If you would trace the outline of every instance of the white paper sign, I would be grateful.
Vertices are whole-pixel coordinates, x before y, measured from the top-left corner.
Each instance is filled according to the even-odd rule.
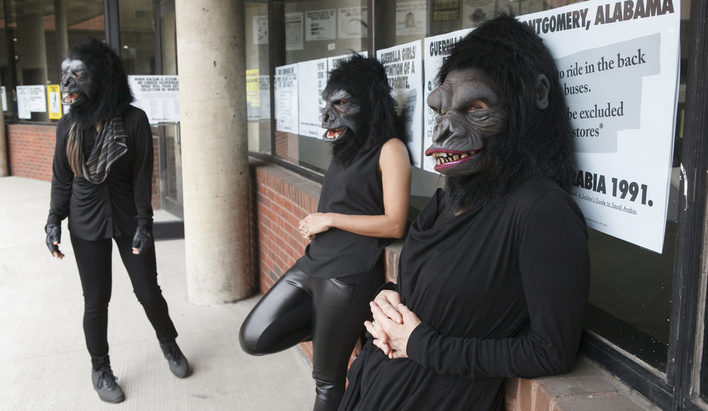
[[[341,39],[348,39],[367,38],[367,23],[368,19],[367,12],[367,7],[347,7],[347,8],[338,8],[338,37]]]
[[[428,95],[436,88],[435,80],[438,72],[441,67],[444,60],[451,52],[455,44],[469,33],[473,29],[465,29],[426,38],[424,40],[424,89],[423,102],[427,102]],[[432,144],[432,134],[435,123],[435,112],[426,104],[423,105],[423,119],[424,123],[423,130],[423,150]],[[423,169],[427,171],[438,173],[434,170],[435,162],[431,157],[424,157],[423,162]]]
[[[267,16],[254,16],[252,20],[253,32],[253,44],[260,45],[268,44],[269,33],[268,32],[268,20]]]
[[[377,51],[377,58],[385,67],[389,83],[392,89],[392,94],[397,103],[399,112],[405,123],[407,145],[415,167],[420,167],[422,160],[422,149],[423,75],[421,41],[417,41]]]
[[[275,68],[275,100],[276,104],[275,108],[276,128],[277,131],[286,132],[296,134],[299,132],[298,103],[298,64],[292,64]]]
[[[7,97],[6,90],[5,86],[0,86],[0,92],[2,104],[2,110],[3,112],[8,111],[7,101]]]
[[[137,75],[133,76],[128,76],[128,81],[134,97],[133,105],[142,109],[146,114],[151,124],[156,124],[166,122],[179,122],[179,91],[178,76],[170,75]]]
[[[320,10],[306,11],[305,14],[305,37],[306,41],[329,40],[334,40],[336,33],[335,29],[336,23],[335,9],[328,9],[324,10]]]
[[[298,12],[294,13],[285,13],[285,33],[286,51],[300,50],[304,50],[303,33],[303,12]]]
[[[567,100],[576,149],[577,174],[573,193],[588,222],[589,227],[657,252],[662,252],[669,194],[678,90],[680,4],[676,1],[646,2],[591,1],[519,17],[520,21],[528,23],[544,40],[556,59],[559,80]]]
[[[399,0],[396,4],[396,36],[423,36],[426,32],[426,19],[427,5],[425,0],[419,0],[404,2]]]
[[[29,86],[16,86],[17,101],[18,111],[18,119],[31,119],[30,101],[29,94]]]
[[[299,134],[303,136],[312,137],[322,139],[326,130],[321,127],[321,116],[320,112],[324,108],[325,104],[321,98],[321,94],[327,84],[328,65],[327,58],[312,60],[298,63],[298,85],[299,123]]]
[[[329,72],[336,69],[341,63],[350,59],[353,54],[347,54],[343,55],[331,57],[328,57],[327,59],[328,79],[329,77]],[[362,51],[357,53],[366,58],[368,57],[368,51]]]
[[[28,94],[30,110],[32,112],[47,112],[47,104],[45,86],[41,85],[33,85],[31,86],[26,86]]]

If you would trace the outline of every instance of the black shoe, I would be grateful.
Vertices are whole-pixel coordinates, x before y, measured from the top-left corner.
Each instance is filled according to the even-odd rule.
[[[188,376],[190,372],[189,363],[174,340],[166,343],[159,343],[164,355],[168,362],[170,371],[178,378],[184,378]]]
[[[101,400],[110,403],[121,403],[125,398],[124,394],[120,386],[116,383],[116,379],[109,365],[97,370],[92,369],[92,380],[94,388],[97,392]]]

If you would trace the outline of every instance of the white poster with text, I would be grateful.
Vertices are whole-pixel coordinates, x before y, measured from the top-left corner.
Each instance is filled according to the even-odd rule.
[[[290,65],[275,67],[275,90],[274,88],[276,107],[275,105],[276,131],[298,134],[298,64],[292,64]]]
[[[347,7],[338,9],[338,38],[343,39],[350,39],[367,38],[367,23],[368,19],[367,12],[367,7]]]
[[[285,13],[285,33],[286,51],[300,50],[304,50],[303,33],[303,12],[297,12],[293,13]]]
[[[178,76],[172,75],[132,75],[127,78],[134,97],[133,105],[143,110],[146,114],[149,120],[150,124],[155,124],[168,122],[175,123],[180,121],[179,110],[179,89]]]
[[[327,58],[323,58],[298,63],[298,90],[299,118],[299,134],[303,136],[312,137],[322,139],[325,131],[321,126],[321,116],[320,112],[324,108],[325,104],[320,95],[326,86],[328,73],[328,63]]]
[[[406,141],[414,166],[421,167],[422,157],[422,141],[423,74],[421,40],[408,43],[377,51],[377,58],[383,65],[386,71],[389,83],[392,89],[392,95],[397,103],[398,115],[402,118],[405,125]]]
[[[576,156],[577,169],[573,194],[584,214],[589,227],[656,252],[662,253],[667,212],[672,163],[678,90],[680,4],[671,0],[658,2],[632,1],[617,2],[613,0],[585,2],[544,12],[521,16],[519,20],[525,22],[541,36],[555,57],[560,85],[567,100],[567,115],[571,122]]]
[[[29,91],[28,86],[16,86],[17,103],[18,111],[18,119],[31,119],[30,101],[29,96]]]
[[[330,40],[334,40],[336,35],[336,20],[335,9],[328,9],[324,10],[305,11],[305,41]]]

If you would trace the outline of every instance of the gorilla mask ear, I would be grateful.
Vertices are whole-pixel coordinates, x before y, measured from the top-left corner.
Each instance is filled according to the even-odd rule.
[[[545,110],[549,105],[550,82],[547,77],[543,74],[539,74],[536,79],[535,84],[535,95],[536,99],[535,103],[537,108],[541,110]]]

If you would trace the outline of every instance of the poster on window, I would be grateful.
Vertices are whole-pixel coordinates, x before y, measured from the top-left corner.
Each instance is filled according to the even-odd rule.
[[[263,120],[266,119],[270,119],[270,77],[267,75],[259,75],[259,86],[260,102],[259,119]]]
[[[268,44],[268,21],[267,16],[253,16],[252,21],[252,30],[253,44],[258,45],[263,45]]]
[[[426,33],[426,22],[427,4],[425,0],[404,1],[398,0],[396,3],[396,36],[424,36]]]
[[[414,167],[421,167],[422,159],[422,151],[423,75],[421,41],[417,40],[409,43],[377,51],[377,58],[383,65],[386,71],[389,83],[392,89],[392,95],[397,104],[398,114],[402,118],[405,125],[406,141]]]
[[[146,114],[149,120],[150,124],[167,123],[175,123],[180,121],[179,112],[179,91],[178,76],[172,75],[130,75],[127,79],[134,97],[133,105],[143,110]]]
[[[276,104],[275,107],[276,129],[277,131],[297,134],[299,129],[298,114],[298,64],[292,64],[290,65],[275,67],[275,87],[274,91]]]
[[[596,0],[518,17],[542,37],[556,58],[559,81],[568,104],[567,115],[571,121],[577,167],[573,193],[586,218],[589,227],[656,252],[662,252],[668,205],[678,93],[680,2],[669,0],[659,2],[629,1],[621,2]]]
[[[61,94],[59,85],[47,85],[47,95],[48,107],[49,119],[53,120],[57,120],[61,118],[62,114]]]
[[[336,9],[328,9],[324,10],[305,11],[305,41],[334,40],[336,35],[336,19]]]
[[[28,91],[29,104],[31,112],[47,112],[47,107],[46,94],[45,86],[41,85],[34,85],[30,86],[26,86]]]
[[[337,56],[327,58],[327,65],[328,73],[337,68],[341,63],[350,59],[353,53]],[[358,52],[363,58],[368,58],[368,50]]]
[[[294,13],[285,13],[285,33],[286,51],[302,50],[304,49],[303,34],[303,12],[298,12]]]
[[[436,86],[435,80],[438,72],[444,60],[451,52],[455,44],[470,32],[473,29],[465,29],[456,31],[426,38],[424,40],[424,45],[423,49],[424,55],[424,66],[423,103],[423,151],[432,144],[432,134],[435,123],[435,113],[426,103],[429,95]],[[423,169],[430,172],[437,173],[434,169],[435,161],[430,157],[423,156]]]
[[[16,86],[16,90],[18,111],[18,119],[31,119],[30,100],[29,95],[29,91],[28,86]]]
[[[347,7],[338,9],[338,38],[343,39],[350,39],[367,38],[367,22],[368,18],[367,13],[367,7]]]
[[[261,105],[260,82],[259,69],[247,69],[245,73],[246,75],[246,91],[247,113],[247,118],[250,120],[256,120],[260,118],[260,111]]]
[[[5,86],[0,86],[0,95],[2,106],[2,111],[4,112],[8,111],[7,98],[6,90]]]
[[[303,136],[322,139],[325,131],[321,126],[321,116],[320,112],[324,108],[325,104],[320,95],[326,86],[328,75],[328,62],[326,57],[322,59],[312,60],[298,63],[298,90],[299,118],[299,134]]]

